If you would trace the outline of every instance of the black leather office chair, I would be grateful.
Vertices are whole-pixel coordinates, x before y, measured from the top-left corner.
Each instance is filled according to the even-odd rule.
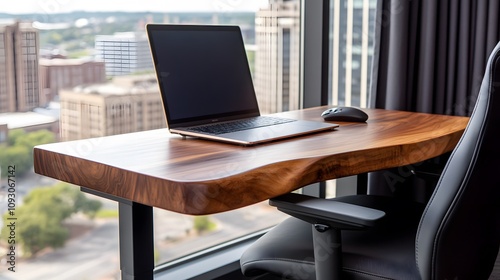
[[[252,245],[242,256],[240,262],[243,273],[248,276],[270,273],[286,279],[487,279],[492,271],[498,252],[500,241],[500,145],[497,136],[500,132],[500,42],[490,56],[475,108],[464,134],[449,159],[434,192],[427,205],[386,197],[365,195],[346,196],[328,200],[292,194],[285,195],[271,200],[270,204],[293,216],[275,227]]]

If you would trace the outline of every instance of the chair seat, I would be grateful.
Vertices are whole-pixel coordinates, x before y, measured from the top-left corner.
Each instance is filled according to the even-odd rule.
[[[335,198],[335,200],[372,208],[387,212],[382,222],[374,228],[362,231],[345,230],[342,232],[343,272],[345,279],[416,279],[420,278],[415,262],[415,235],[423,210],[425,206],[413,202],[393,199],[388,197],[363,195]],[[244,274],[249,276],[269,272],[280,275],[286,279],[315,279],[314,256],[311,225],[295,218],[290,218],[278,225],[252,245],[241,258],[241,266]],[[328,247],[320,245],[322,254],[328,254]]]

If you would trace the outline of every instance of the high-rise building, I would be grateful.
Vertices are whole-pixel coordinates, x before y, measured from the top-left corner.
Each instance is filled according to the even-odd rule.
[[[292,110],[300,108],[299,83],[299,79],[300,63],[299,59],[300,43],[300,0],[270,0],[269,7],[259,10],[256,14],[255,25],[255,31],[257,51],[255,55],[255,61],[254,84],[260,108],[263,113],[271,113]]]
[[[260,107],[263,112],[268,113],[297,109],[300,107],[299,85],[300,53],[300,0],[270,0],[268,7],[257,12],[255,23],[256,40],[257,50],[255,56],[254,82]],[[331,0],[330,11],[330,57],[329,68],[330,104],[365,107],[367,103],[373,52],[373,35],[375,23],[376,0]]]
[[[76,87],[72,89],[64,89],[59,92],[61,109],[60,128],[62,140],[73,140],[112,135],[167,127],[166,121],[156,78],[152,75],[117,76],[110,82]]]
[[[31,23],[23,22],[15,22],[7,24],[0,24],[0,113],[5,112],[28,111],[38,106],[40,97],[38,67],[39,37],[38,32]]]
[[[96,58],[105,62],[107,76],[116,76],[125,75],[148,70],[153,70],[153,65],[148,42],[147,37],[145,32],[124,32],[120,33],[116,33],[113,35],[97,35],[95,39]]]
[[[80,85],[102,83],[106,81],[105,64],[101,61],[94,61],[86,59],[62,59],[58,58],[52,59],[42,59],[40,61],[40,79],[41,83],[40,87],[42,92],[41,97],[40,104],[44,105],[53,100],[58,96],[58,92],[63,88],[71,88]]]
[[[330,75],[331,103],[340,105],[366,107],[367,100],[369,89],[373,52],[373,36],[375,25],[376,0],[333,0],[330,9],[331,26],[330,29]]]

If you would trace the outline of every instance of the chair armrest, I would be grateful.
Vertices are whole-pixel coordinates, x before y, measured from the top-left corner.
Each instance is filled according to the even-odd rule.
[[[302,195],[293,193],[289,193],[269,200],[269,204],[276,207],[279,210],[292,216],[312,224],[321,224],[328,225],[334,228],[341,229],[360,229],[373,227],[378,220],[385,216],[385,212],[378,210],[357,205],[331,200]]]

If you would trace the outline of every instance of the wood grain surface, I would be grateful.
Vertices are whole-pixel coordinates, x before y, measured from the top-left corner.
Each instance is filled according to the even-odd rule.
[[[466,127],[469,118],[373,109],[364,109],[370,118],[366,123],[337,122],[341,126],[336,130],[249,147],[240,146],[172,135],[165,129],[37,146],[34,150],[34,164],[36,173],[124,199],[181,213],[197,215],[227,211],[259,202],[297,189],[311,183],[420,162],[452,150]],[[309,109],[278,114],[285,117],[322,121],[320,115],[327,107]]]

